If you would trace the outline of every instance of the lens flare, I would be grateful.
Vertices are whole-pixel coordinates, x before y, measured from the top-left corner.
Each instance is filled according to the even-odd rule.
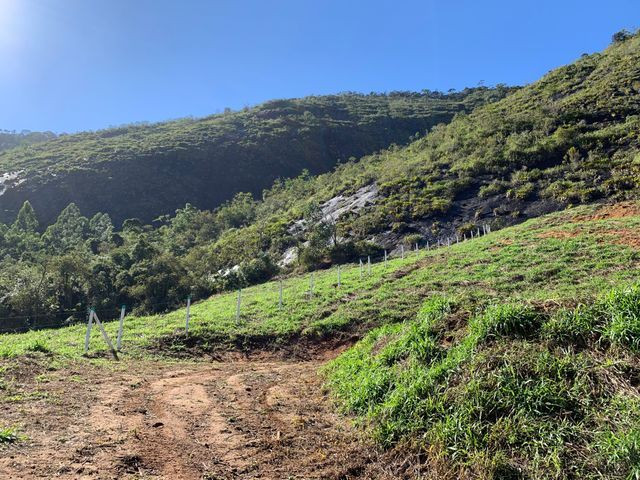
[[[19,12],[20,8],[20,0],[0,0],[0,49],[5,50],[17,46],[19,40],[18,36],[19,32],[18,25],[20,20],[20,16]]]

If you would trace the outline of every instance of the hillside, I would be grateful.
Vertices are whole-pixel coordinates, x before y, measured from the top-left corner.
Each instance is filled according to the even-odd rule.
[[[265,194],[254,225],[223,236],[211,250],[212,264],[229,250],[240,251],[238,243],[254,238],[255,249],[245,248],[246,257],[238,255],[228,261],[230,265],[255,257],[259,250],[269,249],[277,257],[288,247],[300,244],[286,236],[297,232],[297,240],[307,241],[317,233],[311,230],[264,236],[265,232],[280,231],[283,223],[291,225],[305,215],[313,205],[317,205],[344,241],[368,239],[389,247],[408,236],[424,244],[467,233],[485,222],[499,228],[572,205],[605,199],[637,198],[640,176],[640,35],[613,44],[603,52],[583,56],[572,64],[559,68],[501,100],[478,108],[468,114],[458,114],[449,124],[436,126],[429,134],[402,148],[392,148],[337,167],[333,172],[280,185]],[[328,241],[303,256],[303,263],[312,268],[327,262],[336,249]],[[335,202],[351,207],[340,210],[332,207]],[[366,195],[367,201],[361,204],[356,200]]]
[[[342,267],[340,287],[335,269],[315,273],[311,296],[309,274],[284,280],[282,309],[278,307],[278,281],[243,289],[241,317],[236,320],[237,294],[222,294],[192,305],[190,335],[184,333],[185,309],[166,315],[126,318],[120,366],[111,362],[98,331],[94,329],[89,359],[82,358],[85,326],[0,336],[3,382],[0,400],[5,408],[0,424],[12,454],[0,460],[3,471],[72,477],[83,472],[124,472],[195,478],[313,477],[330,478],[631,478],[638,473],[637,439],[640,413],[638,402],[638,287],[634,286],[640,261],[636,231],[640,225],[640,203],[582,206],[542,217],[471,240],[373,264],[370,274],[356,265]],[[332,414],[330,398],[357,419],[376,444],[361,439],[345,419]],[[344,352],[321,370],[331,397],[323,397],[315,372],[326,360]],[[39,422],[24,422],[21,412],[38,410]],[[114,338],[118,322],[108,322],[105,329]],[[166,456],[169,445],[177,454]]]
[[[38,326],[56,319],[59,324],[90,306],[113,308],[123,303],[136,306],[139,313],[163,312],[180,306],[188,294],[199,300],[213,293],[259,283],[278,275],[317,270],[368,256],[380,259],[384,249],[398,253],[401,248],[439,244],[468,236],[485,225],[494,230],[575,204],[638,197],[638,145],[640,38],[636,34],[615,42],[604,52],[586,56],[497,101],[477,107],[470,113],[459,113],[447,124],[441,124],[405,147],[397,146],[339,165],[329,173],[278,180],[255,201],[250,193],[238,194],[214,210],[200,210],[190,204],[176,211],[174,216],[163,215],[151,226],[133,219],[118,229],[106,213],[87,218],[77,204],[70,204],[46,230],[38,218],[49,215],[63,195],[43,206],[24,204],[13,225],[0,225],[0,312],[2,329]],[[401,118],[410,117],[416,104],[428,108],[455,100],[464,103],[503,96],[507,89],[477,89],[446,97],[437,94],[373,96],[318,97],[276,103],[282,114],[285,105],[298,105],[298,111],[317,101],[324,109],[343,98],[345,107],[356,109],[353,118],[370,118],[359,108],[374,104],[381,108],[371,118],[371,125],[385,121],[386,108],[407,104]],[[197,126],[250,118],[269,111],[268,104],[250,110],[185,123],[130,127],[135,131],[199,131]],[[119,194],[116,206],[123,200],[130,209],[149,195],[156,203],[168,198],[153,191],[154,176],[134,184],[147,192],[134,201]],[[40,146],[105,135],[97,133],[59,138]],[[105,142],[131,139],[128,127]],[[47,173],[34,164],[33,177]],[[198,189],[214,196],[222,189]],[[291,116],[268,120],[280,124]],[[65,162],[55,164],[56,168],[72,168]],[[16,156],[15,148],[3,158]]]
[[[88,217],[99,212],[108,213],[118,226],[124,219],[135,217],[149,223],[158,216],[171,213],[188,202],[202,209],[213,209],[242,190],[258,196],[278,178],[297,176],[305,169],[314,174],[330,171],[339,161],[357,158],[393,144],[406,144],[413,135],[423,133],[438,123],[447,122],[457,113],[470,111],[478,105],[504,96],[510,89],[477,88],[447,95],[436,93],[346,94],[271,101],[242,111],[229,112],[200,119],[187,119],[147,125],[140,124],[63,136],[48,141],[0,153],[0,172],[14,175],[0,199],[0,221],[11,222],[26,199],[35,207],[43,226],[52,223],[60,211],[73,201]]]
[[[51,132],[38,132],[24,131],[18,132],[12,131],[0,130],[0,152],[20,146],[30,145],[52,139],[57,136]]]

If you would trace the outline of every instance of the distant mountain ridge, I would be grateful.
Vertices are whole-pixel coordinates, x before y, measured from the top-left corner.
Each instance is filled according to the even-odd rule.
[[[497,89],[479,88],[447,94],[437,92],[376,94],[364,95],[352,93],[270,101],[253,108],[197,119],[186,119],[147,125],[123,126],[100,131],[60,136],[38,144],[25,145],[0,153],[0,174],[13,176],[3,186],[4,192],[0,197],[0,221],[11,222],[26,199],[32,203],[43,225],[52,223],[63,208],[73,201],[85,215],[107,212],[117,224],[132,216],[149,222],[160,215],[171,213],[189,202],[200,208],[211,209],[230,199],[236,192],[247,191],[258,196],[278,178],[295,176],[306,170],[313,174],[328,172],[339,161],[372,153],[393,144],[404,144],[437,124],[450,121],[456,113],[469,112],[478,106],[503,97],[513,89],[502,87]]]
[[[51,132],[34,132],[27,130],[20,131],[0,130],[0,152],[21,146],[30,145],[52,139],[56,138],[55,134]]]

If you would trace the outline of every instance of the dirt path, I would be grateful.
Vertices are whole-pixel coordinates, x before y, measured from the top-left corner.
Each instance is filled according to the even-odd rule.
[[[387,472],[375,449],[359,440],[357,433],[345,419],[338,416],[323,393],[317,371],[322,362],[240,361],[227,363],[193,363],[189,364],[137,363],[119,372],[95,367],[85,372],[66,369],[44,377],[24,375],[15,381],[26,391],[39,392],[33,398],[3,403],[0,418],[2,423],[19,424],[29,440],[0,452],[0,478],[15,479],[45,478],[92,479],[135,478],[198,479],[308,479],[398,478]]]

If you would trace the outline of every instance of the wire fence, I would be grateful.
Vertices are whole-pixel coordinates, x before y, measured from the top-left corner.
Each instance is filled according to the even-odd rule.
[[[388,261],[407,258],[418,251],[441,249],[485,235],[491,232],[490,226],[485,224],[466,235],[455,235],[439,239],[434,243],[427,242],[410,245],[402,243],[392,250],[384,250],[383,255],[374,259],[370,256],[362,258],[355,264],[339,264],[328,270],[307,273],[307,281],[300,281],[300,277],[285,278],[244,289],[238,289],[232,296],[226,291],[226,298],[233,298],[232,302],[227,301],[218,306],[219,310],[217,317],[224,318],[237,323],[252,321],[251,315],[266,308],[282,311],[293,305],[312,302],[316,296],[327,295],[328,291],[343,293],[371,275],[372,269],[383,264],[386,268]],[[73,310],[59,311],[52,314],[40,314],[0,317],[0,323],[8,321],[24,320],[25,325],[0,329],[0,334],[25,332],[39,330],[66,327],[81,324],[92,324],[92,312],[101,319],[112,321],[124,317],[124,310],[112,308],[98,310],[89,308],[84,310]],[[190,297],[185,300],[186,306],[184,313],[184,330],[188,334],[194,320],[198,321],[198,315],[193,316],[192,309],[199,304],[192,304]],[[175,307],[177,302],[161,302],[144,305],[158,311],[162,307]],[[37,321],[42,318],[51,319],[42,323]]]

